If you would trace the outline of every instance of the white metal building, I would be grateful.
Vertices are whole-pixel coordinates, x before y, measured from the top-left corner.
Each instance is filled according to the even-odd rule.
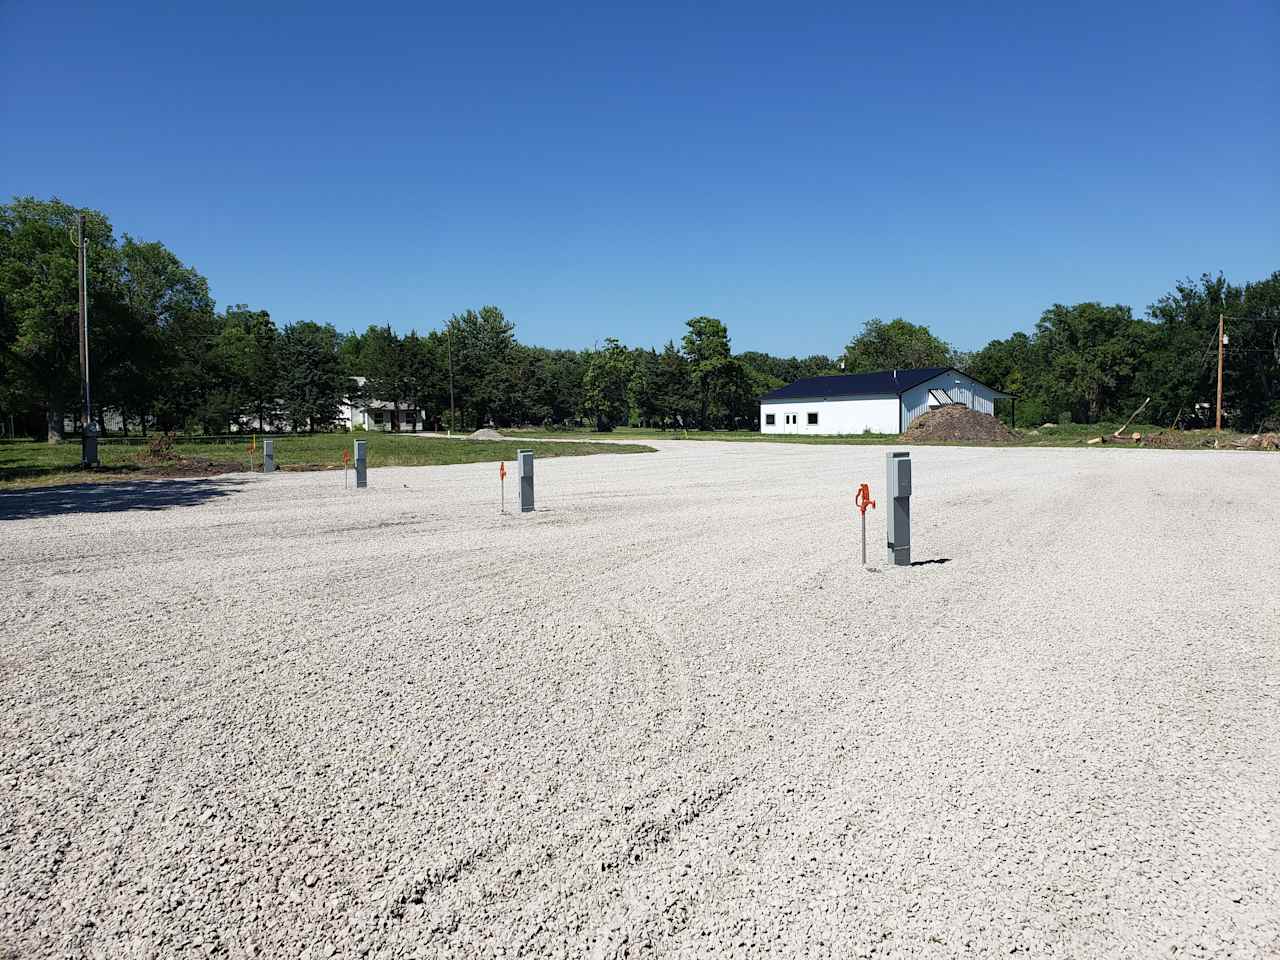
[[[979,412],[995,415],[995,400],[1012,396],[980,383],[954,368],[935,367],[918,369],[806,378],[764,395],[760,400],[760,428],[762,433],[786,433],[824,435],[872,433],[900,434],[918,417],[932,408],[953,403],[962,403]]]

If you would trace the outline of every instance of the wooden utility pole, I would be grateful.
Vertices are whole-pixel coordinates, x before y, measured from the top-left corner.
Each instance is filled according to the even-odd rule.
[[[93,467],[98,465],[96,426],[93,421],[90,388],[87,269],[88,242],[85,229],[85,215],[80,213],[77,220],[75,238],[78,250],[79,336],[80,369],[82,384],[82,420],[81,439],[82,453],[81,466]]]
[[[453,321],[451,318],[447,330],[447,342],[449,377],[450,407],[450,419],[448,431],[448,435],[452,437],[452,429],[455,424],[454,391],[453,369],[452,358],[452,341]]]
[[[1222,432],[1222,407],[1223,385],[1224,357],[1225,334],[1224,325],[1224,314],[1220,313],[1219,321],[1218,340],[1217,394],[1216,399],[1216,432]]]

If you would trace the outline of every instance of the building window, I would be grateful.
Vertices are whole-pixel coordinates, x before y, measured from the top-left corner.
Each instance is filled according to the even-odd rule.
[[[807,417],[807,421],[808,425],[818,425],[818,412],[808,412]]]
[[[766,414],[765,421],[767,425],[775,425],[775,414]]]

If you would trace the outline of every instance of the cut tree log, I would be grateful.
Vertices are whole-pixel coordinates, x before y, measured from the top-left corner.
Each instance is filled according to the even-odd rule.
[[[1149,403],[1151,398],[1147,397],[1143,402],[1125,422],[1116,432],[1112,436],[1119,437],[1129,425],[1137,416]]]

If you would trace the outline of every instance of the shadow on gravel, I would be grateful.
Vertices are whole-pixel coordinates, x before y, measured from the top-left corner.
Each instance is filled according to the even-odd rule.
[[[937,558],[933,559],[920,561],[914,561],[909,565],[913,567],[928,565],[944,564],[952,561],[951,558]]]
[[[234,493],[246,481],[211,478],[113,482],[98,484],[76,484],[0,492],[0,520],[28,519],[79,513],[106,513],[136,510],[159,510],[196,505]]]

